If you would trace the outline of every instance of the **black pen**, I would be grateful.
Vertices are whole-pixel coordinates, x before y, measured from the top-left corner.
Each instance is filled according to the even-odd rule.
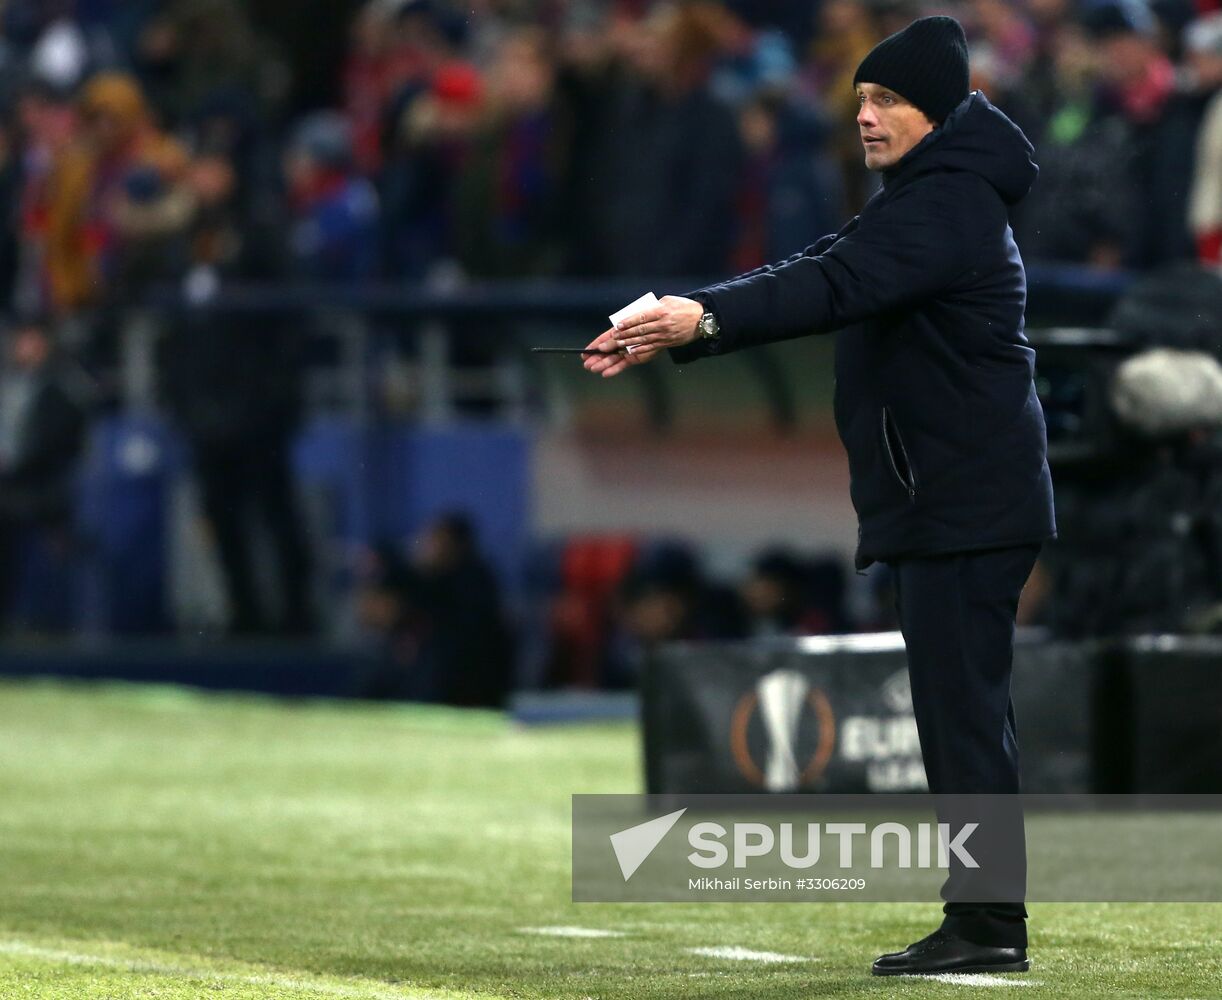
[[[532,347],[531,352],[537,353],[572,354],[607,354],[618,353],[611,351],[605,351],[595,348],[553,347]]]

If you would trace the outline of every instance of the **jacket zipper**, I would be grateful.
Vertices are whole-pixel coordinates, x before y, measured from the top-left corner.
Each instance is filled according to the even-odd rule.
[[[882,407],[882,433],[889,463],[893,472],[907,492],[911,502],[916,499],[916,475],[911,460],[903,443],[901,435],[888,407]],[[901,474],[892,443],[892,436],[901,454],[908,476]]]

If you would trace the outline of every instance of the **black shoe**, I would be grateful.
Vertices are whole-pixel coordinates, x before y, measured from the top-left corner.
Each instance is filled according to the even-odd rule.
[[[1028,971],[1030,967],[1025,948],[976,945],[939,929],[902,952],[886,954],[876,959],[871,970],[873,975],[932,975],[945,973],[1022,972]]]

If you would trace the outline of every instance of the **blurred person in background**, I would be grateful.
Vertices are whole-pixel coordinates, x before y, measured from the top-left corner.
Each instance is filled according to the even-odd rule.
[[[1222,83],[1222,13],[1215,13],[1196,22],[1184,33],[1189,65],[1198,90],[1207,93],[1214,92],[1205,110],[1202,125],[1198,135],[1189,210],[1189,220],[1195,243],[1198,260],[1203,264],[1216,267],[1222,264],[1222,91],[1218,91]]]
[[[564,265],[563,224],[563,174],[570,142],[569,129],[555,98],[556,61],[547,35],[539,28],[517,28],[499,41],[487,74],[485,106],[452,191],[455,259],[464,277],[480,279],[534,278],[558,274]],[[512,329],[496,319],[454,324],[449,360],[460,369],[489,372],[513,341]],[[497,411],[495,392],[483,398],[471,394],[460,404],[466,412],[488,414]]]
[[[1200,97],[1180,91],[1175,67],[1163,45],[1159,22],[1142,0],[1109,0],[1085,11],[1083,22],[1096,47],[1107,99],[1126,122],[1134,180],[1142,194],[1134,206],[1136,231],[1127,265],[1144,269],[1193,256],[1193,247],[1188,228],[1188,197],[1191,184],[1196,135],[1201,109]]]
[[[555,100],[556,65],[547,37],[541,29],[525,28],[514,31],[502,40],[487,79],[488,104],[457,187],[456,246],[458,259],[467,275],[486,278],[542,276],[557,273],[563,260],[560,233],[562,219],[561,178],[568,153],[567,123],[561,120]]]
[[[406,105],[431,86],[441,68],[458,57],[454,43],[457,33],[455,22],[431,0],[369,0],[358,12],[352,24],[349,49],[342,72],[344,110],[352,130],[354,161],[360,171],[371,178],[381,169]]]
[[[380,171],[383,162],[386,107],[390,94],[396,87],[389,68],[392,39],[390,28],[391,14],[387,4],[381,0],[371,0],[360,9],[352,21],[349,44],[343,69],[343,107],[352,133],[354,161],[362,174],[373,177]]]
[[[17,320],[5,331],[5,364],[0,376],[0,630],[4,627],[15,580],[20,571],[21,547],[32,531],[52,532],[66,546],[74,519],[74,474],[84,446],[86,423],[80,393],[57,362],[49,326],[41,317]]]
[[[304,118],[295,129],[284,160],[290,207],[290,247],[295,278],[350,283],[373,279],[378,270],[378,239],[379,201],[374,185],[355,170],[350,125],[339,112],[319,111]]]
[[[1075,25],[1067,25],[1049,42],[1051,63],[1034,68],[1015,89],[1006,111],[1041,150],[1040,175],[1030,194],[1011,213],[1016,242],[1027,260],[1082,264],[1105,271],[1123,267],[1137,255],[1139,196],[1127,126],[1121,116],[1102,107],[1098,95],[1098,59],[1086,34]]]
[[[483,113],[485,84],[481,75],[471,64],[455,60],[440,67],[428,88],[405,102],[393,127],[382,183],[384,205],[383,226],[387,265],[391,275],[419,280],[450,264],[457,252],[457,184],[467,168]]]
[[[422,636],[427,654],[433,659],[440,682],[442,700],[455,705],[502,707],[514,674],[514,649],[512,633],[503,607],[500,584],[480,550],[477,532],[470,518],[460,511],[440,514],[417,540],[412,562],[415,574],[411,599],[418,613],[425,618]]]
[[[368,689],[370,697],[395,698],[477,707],[503,707],[514,673],[514,649],[511,630],[502,605],[498,581],[480,552],[474,526],[466,515],[456,511],[440,515],[422,530],[408,559],[386,542],[374,548],[366,562],[365,581],[357,600],[358,620],[383,643],[384,663]]]
[[[994,64],[991,75],[999,89],[1007,89],[1019,79],[1034,57],[1038,42],[1037,32],[1029,19],[1027,8],[1010,0],[970,0],[967,32],[977,45],[987,47]]]
[[[804,108],[780,88],[765,87],[756,92],[739,110],[740,131],[747,156],[739,193],[737,219],[739,233],[732,260],[732,267],[743,272],[789,254],[803,247],[810,232],[831,230],[840,222],[843,199],[839,172],[833,159],[823,151],[829,129],[815,111]]]
[[[56,164],[76,139],[78,127],[77,103],[70,94],[38,81],[32,81],[18,94],[12,152],[17,186],[15,212],[12,222],[18,241],[18,258],[11,291],[15,308],[28,313],[49,302],[46,261],[50,214],[50,181]]]
[[[386,207],[382,231],[390,273],[443,286],[462,280],[469,274],[483,278],[533,274],[535,269],[553,267],[559,255],[552,230],[560,206],[553,184],[559,165],[553,143],[553,113],[549,105],[551,74],[532,32],[523,32],[494,68],[506,92],[493,101],[485,76],[469,63],[455,60],[440,66],[426,90],[405,97],[382,181]],[[504,326],[494,320],[453,326],[448,353],[451,364],[484,374],[509,343]],[[469,393],[459,402],[462,409],[479,415],[496,414],[499,404],[494,394]]]
[[[1026,10],[1034,33],[1031,55],[1018,80],[1012,82],[1013,89],[1022,88],[1026,102],[1035,109],[1044,109],[1056,103],[1058,83],[1055,67],[1061,35],[1068,30],[1082,31],[1075,19],[1072,0],[1029,0]],[[1023,128],[1031,122],[1017,121]]]
[[[410,572],[405,558],[393,542],[382,541],[359,553],[356,573],[355,612],[357,624],[377,645],[378,662],[361,691],[366,697],[377,699],[436,700],[436,681],[417,670],[417,645],[408,611]]]
[[[1004,85],[1004,66],[992,47],[986,43],[978,43],[969,45],[969,53],[971,68],[970,86],[974,90],[981,90],[993,100],[996,106],[1018,123],[1018,119],[1022,112],[1022,107],[1011,86]]]
[[[620,9],[594,2],[580,2],[570,5],[558,36],[556,96],[571,136],[566,167],[563,173],[562,217],[565,221],[566,274],[585,276],[599,273],[603,256],[592,223],[601,190],[602,171],[601,152],[616,103],[633,74],[623,54],[629,44],[626,40],[637,22]]]
[[[733,230],[725,221],[732,218],[743,158],[733,111],[710,93],[707,84],[725,35],[732,25],[731,16],[716,4],[657,8],[633,30],[619,35],[631,74],[613,96],[595,159],[597,174],[591,189],[590,245],[597,255],[596,271],[613,275],[705,275],[726,269],[732,249]]]
[[[706,640],[742,638],[748,634],[745,613],[738,595],[733,589],[706,580],[695,551],[683,543],[662,542],[641,553],[619,588],[612,631],[608,639],[602,673],[604,686],[614,688],[633,687],[639,682],[645,657],[659,643],[676,640]]]
[[[861,167],[859,130],[855,119],[859,109],[851,84],[857,66],[882,35],[871,8],[862,0],[827,0],[817,8],[818,29],[811,47],[807,72],[819,101],[829,117],[833,131],[830,141],[833,154],[839,167],[845,200],[840,217],[858,212],[871,192],[873,181]]]
[[[763,637],[802,634],[801,622],[805,612],[804,573],[799,559],[785,550],[775,549],[764,552],[756,558],[747,577],[740,586],[740,594],[749,617],[751,637]]]
[[[118,394],[117,371],[122,307],[139,297],[148,283],[181,274],[181,241],[190,218],[190,202],[184,179],[188,158],[183,146],[154,126],[138,83],[128,74],[108,72],[91,77],[80,94],[80,135],[57,158],[48,179],[45,264],[49,307],[58,316],[76,320],[73,350],[98,381],[101,400],[114,404]]]
[[[602,672],[602,686],[611,689],[634,688],[639,684],[646,656],[658,643],[697,638],[694,621],[696,593],[687,581],[668,578],[660,575],[646,576],[634,574],[626,583],[620,596],[620,608],[610,637]]]
[[[254,99],[254,74],[258,66],[258,53],[251,21],[236,0],[169,0],[143,27],[136,48],[136,68],[162,121],[175,125],[193,112],[201,101],[208,100],[219,88],[240,87],[250,100]]]
[[[161,120],[175,126],[188,119],[223,93],[239,93],[246,102],[270,110],[287,92],[286,70],[256,31],[241,0],[171,0],[142,26],[135,52],[135,68],[149,90]]]
[[[113,305],[118,297],[134,294],[146,279],[161,276],[165,246],[183,233],[190,218],[190,200],[183,182],[189,157],[181,145],[153,125],[141,90],[133,78],[121,73],[100,73],[87,82],[80,99],[81,130],[78,140],[60,154],[48,180],[46,265],[51,305],[59,314],[70,314],[88,306]],[[104,361],[114,350],[113,344],[101,344]]]
[[[210,150],[197,155],[186,177],[196,207],[189,234],[189,262],[182,286],[191,307],[175,315],[164,349],[165,403],[189,442],[204,511],[215,539],[230,611],[230,631],[238,636],[274,632],[290,635],[308,634],[317,627],[311,594],[312,562],[294,486],[291,456],[301,417],[301,330],[280,319],[259,314],[214,312],[208,305],[227,282],[266,282],[282,278],[284,253],[277,234],[262,228],[241,209],[240,180],[226,150]],[[272,616],[259,592],[254,563],[261,531],[272,541],[281,614]]]
[[[738,589],[748,617],[750,634],[756,637],[823,634],[841,631],[844,627],[844,580],[837,560],[821,560],[811,566],[794,553],[782,548],[765,550],[755,558],[749,573]]]
[[[180,125],[177,133],[194,153],[223,156],[231,162],[238,178],[238,209],[249,222],[263,230],[283,227],[285,222],[285,204],[280,137],[260,111],[238,91],[217,91],[213,98],[199,105],[192,116]]]

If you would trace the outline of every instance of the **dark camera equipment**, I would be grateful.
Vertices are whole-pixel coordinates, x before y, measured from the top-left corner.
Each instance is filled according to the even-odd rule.
[[[1037,389],[1045,412],[1057,505],[1058,539],[1046,546],[1042,563],[1051,578],[1052,594],[1045,607],[1046,623],[1056,634],[1075,637],[1158,632],[1222,632],[1222,440],[1214,408],[1202,407],[1198,420],[1190,409],[1177,432],[1153,436],[1138,420],[1123,420],[1112,403],[1118,373],[1126,362],[1166,348],[1187,352],[1181,364],[1209,366],[1222,357],[1222,276],[1190,265],[1177,265],[1139,280],[1117,303],[1104,329],[1052,329],[1029,334],[1037,353]],[[1182,390],[1168,367],[1166,386],[1154,382],[1154,392],[1178,406]]]

